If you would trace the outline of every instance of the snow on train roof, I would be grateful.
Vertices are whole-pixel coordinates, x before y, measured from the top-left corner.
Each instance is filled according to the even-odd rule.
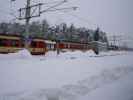
[[[34,39],[34,41],[40,41],[50,44],[56,44],[56,42],[50,40],[38,39]]]
[[[56,42],[49,40],[45,40],[44,39],[45,43],[52,44],[56,44]]]
[[[6,35],[1,35],[0,33],[0,39],[8,39],[19,40],[21,38],[18,36]]]

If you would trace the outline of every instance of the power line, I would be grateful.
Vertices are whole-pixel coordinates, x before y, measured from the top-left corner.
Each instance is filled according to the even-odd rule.
[[[73,14],[68,14],[70,15],[74,17],[75,17],[83,22],[88,23],[86,24],[90,24],[91,23],[92,25],[92,22],[86,19]],[[97,25],[93,23],[93,26],[94,24],[97,28]]]
[[[88,25],[93,24],[97,29],[98,25],[93,23],[91,22],[93,21],[89,21],[89,20],[82,17],[80,17],[77,15],[71,13],[71,14],[63,11],[59,13],[67,14],[66,13],[71,16],[76,18],[81,21],[88,24]]]
[[[41,14],[47,12],[59,11],[62,10],[71,9],[75,10],[77,8],[72,7],[66,8],[55,8],[67,2],[67,0],[64,0],[56,2],[51,6],[50,6],[47,8],[43,10],[41,9],[43,5],[47,5],[47,3],[39,3],[32,5],[31,4],[31,0],[27,0],[26,7],[22,8],[19,9],[19,19],[21,20],[25,20],[26,22],[26,30],[25,43],[25,47],[28,48],[28,46],[29,42],[28,44],[29,40],[28,42],[29,34],[29,23],[31,18],[36,17],[40,17]],[[38,8],[38,14],[35,13]],[[25,14],[22,13],[23,11],[24,13]]]
[[[17,19],[18,19],[16,15],[13,13],[11,13],[6,11],[0,10],[0,12],[5,14],[8,15],[9,15]]]

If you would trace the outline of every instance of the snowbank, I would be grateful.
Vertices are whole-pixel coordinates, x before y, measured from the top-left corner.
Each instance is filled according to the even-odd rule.
[[[86,58],[90,56],[96,56],[94,52],[92,50],[84,52],[82,51],[77,50],[73,51],[68,50],[65,52],[60,52],[59,56],[58,54],[57,56],[57,51],[50,51],[45,54],[45,58],[43,59],[56,59],[54,58],[63,59],[75,59]]]
[[[86,59],[90,57],[100,57],[109,56],[124,55],[128,53],[129,52],[123,51],[112,51],[104,52],[100,52],[99,55],[96,55],[93,50],[85,51],[84,52],[82,51],[77,50],[73,51],[69,51],[71,50],[68,51],[68,49],[66,52],[60,52],[60,53],[58,56],[56,51],[50,51],[46,53],[45,58],[49,58],[53,59],[54,58],[69,59],[82,59],[82,58]]]
[[[45,57],[48,58],[53,58],[57,56],[57,51],[48,51],[47,53],[46,51]]]
[[[27,58],[31,58],[32,56],[28,50],[26,49],[22,49],[24,50],[21,50],[16,53],[10,53],[9,56],[11,56],[15,58],[15,57],[20,58],[26,59]]]
[[[77,97],[86,98],[84,99],[89,98],[82,95],[88,95],[93,92],[95,92],[91,95],[95,95],[96,90],[103,87],[106,87],[106,85],[110,85],[114,83],[120,79],[124,77],[130,73],[133,73],[133,61],[132,63],[133,56],[133,52],[112,52],[100,53],[100,55],[96,55],[91,51],[84,52],[78,51],[70,52],[70,51],[62,53],[61,54],[57,56],[56,52],[48,52],[45,56],[39,57],[41,56],[31,56],[27,50],[25,50],[19,51],[21,52],[5,55],[0,54],[0,100],[54,100],[76,100],[79,98]],[[128,79],[122,79],[128,81]],[[128,84],[129,87],[132,84]]]
[[[63,52],[65,53],[60,53],[59,57],[65,58],[68,59],[77,59],[88,58],[90,56],[96,56],[94,52],[92,50],[84,52],[82,51],[77,50],[75,51],[72,52],[72,51]]]
[[[22,49],[24,50],[21,50],[15,53],[4,54],[0,54],[0,60],[6,60],[6,61],[10,60],[14,60],[18,59],[16,60],[21,59],[27,59],[32,58],[32,56],[28,50],[26,49]]]

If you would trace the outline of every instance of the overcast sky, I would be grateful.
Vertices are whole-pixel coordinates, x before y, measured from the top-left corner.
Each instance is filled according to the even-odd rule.
[[[93,29],[94,29],[98,26],[104,31],[109,33],[110,34],[128,34],[132,35],[133,33],[133,0],[68,0],[68,2],[60,7],[67,7],[76,6],[80,7],[75,11],[63,12],[57,12],[41,14],[43,15],[39,18],[35,18],[30,21],[37,20],[47,19],[50,24],[52,25],[59,24],[63,22],[65,22],[70,25],[72,23],[73,23],[77,26],[87,27]],[[0,0],[0,21],[12,21],[11,19],[15,18],[7,14],[10,12],[13,12],[13,10],[16,10],[20,8],[20,7],[24,7],[26,0],[15,0],[17,1],[11,4],[10,1],[11,0]],[[53,0],[32,0],[32,4],[34,2],[48,2]]]

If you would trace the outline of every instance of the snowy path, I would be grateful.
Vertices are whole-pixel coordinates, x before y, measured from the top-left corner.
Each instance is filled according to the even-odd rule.
[[[32,57],[28,56],[28,57],[20,55],[21,54],[17,55],[18,54],[5,56],[6,55],[0,55],[0,89],[0,100],[54,100],[76,100],[81,97],[90,93],[100,88],[113,83],[120,80],[122,78],[129,75],[131,73],[133,73],[133,61],[132,63],[133,53],[131,52],[116,52],[104,53],[99,56],[95,56],[95,55],[89,52],[83,53],[78,51],[76,52],[70,53],[70,52],[59,55],[61,56],[57,56],[54,54],[50,54],[45,57]]]

